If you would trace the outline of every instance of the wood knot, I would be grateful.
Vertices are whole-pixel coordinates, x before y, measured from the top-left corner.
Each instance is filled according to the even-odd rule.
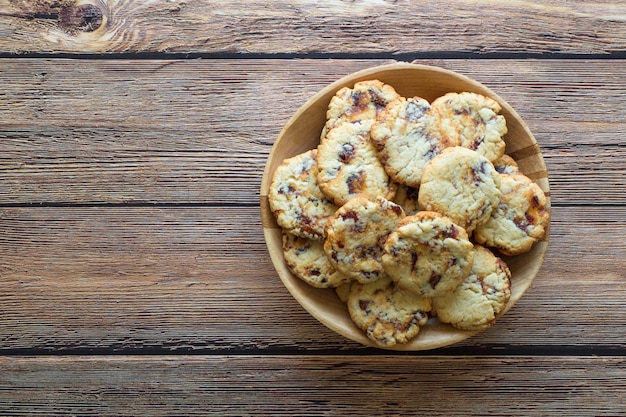
[[[60,21],[62,26],[73,31],[91,32],[97,30],[102,25],[103,19],[103,13],[97,6],[90,4],[84,4],[76,7],[62,9],[60,16]]]

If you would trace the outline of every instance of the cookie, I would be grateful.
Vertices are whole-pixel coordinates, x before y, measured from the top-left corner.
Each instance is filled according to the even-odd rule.
[[[402,289],[393,281],[385,276],[374,282],[365,284],[354,282],[351,287],[347,304],[351,318],[358,327],[365,331],[368,338],[378,345],[384,347],[391,347],[399,343],[407,343],[419,333],[421,326],[425,325],[428,319],[428,313],[431,309],[431,302],[430,298],[420,296]]]
[[[547,199],[541,188],[527,177],[521,174],[501,174],[501,188],[502,195],[501,200],[488,220],[474,231],[474,238],[479,243],[491,247],[497,248],[502,254],[512,256],[529,251],[534,243],[543,237],[548,226],[550,217],[549,209],[547,205]]]
[[[325,137],[328,131],[343,121],[354,122],[362,120],[374,120],[379,112],[385,109],[387,104],[399,97],[394,88],[377,80],[369,80],[358,82],[352,88],[346,87],[342,88],[334,95],[329,104],[327,112],[327,121],[321,135],[321,140]]]
[[[311,150],[294,157],[284,160],[282,164],[276,168],[268,194],[270,208],[276,218],[277,224],[287,231],[298,236],[320,240],[325,239],[324,230],[327,219],[339,208],[326,198],[316,183],[318,171],[316,159],[317,150]]]
[[[438,213],[426,211],[421,211],[415,215],[404,218],[400,223],[396,231],[391,233],[385,244],[382,259],[384,269],[387,274],[403,288],[411,291],[419,295],[432,296],[452,290],[458,286],[468,275],[473,261],[473,245],[469,240],[467,233],[463,228],[455,224],[448,218]]]
[[[439,128],[440,120],[438,113],[434,110],[426,100],[418,97],[412,98],[399,98],[388,104],[387,108],[380,113],[371,130],[371,138],[379,151],[378,156],[390,177],[396,182],[413,187],[419,187],[424,168],[428,162],[445,148],[461,144],[457,138],[451,139],[441,133]]]
[[[458,138],[461,146],[477,151],[491,161],[495,161],[503,155],[505,150],[505,144],[503,137],[507,132],[506,122],[504,116],[498,114],[501,110],[501,106],[494,100],[479,94],[467,92],[460,93],[449,93],[432,101],[432,107],[438,110],[442,117],[442,131],[451,138]]]
[[[314,287],[321,288],[334,288],[351,280],[336,270],[329,261],[325,254],[322,242],[315,240],[299,237],[289,233],[283,233],[283,251],[285,262],[292,273],[307,283]]]
[[[328,221],[326,229],[327,236],[324,245],[324,250],[332,265],[343,274],[362,283],[370,282],[377,279],[383,274],[382,255],[385,242],[389,234],[396,229],[397,225],[405,215],[401,207],[381,197],[371,199],[364,195],[360,195],[342,206]]]
[[[396,194],[394,198],[393,197],[393,202],[401,206],[406,216],[416,214],[420,210],[418,203],[418,193],[420,189],[400,184],[398,185]]]
[[[493,164],[497,172],[501,174],[520,174],[522,173],[518,165],[514,159],[509,156],[505,154],[493,162]]]
[[[450,324],[454,327],[463,330],[483,330],[489,327],[495,322],[496,318],[504,309],[510,298],[511,274],[506,264],[486,248],[476,245],[474,249],[474,261],[470,274],[457,288],[452,291],[433,298],[433,309],[441,322]]]
[[[319,171],[317,179],[320,190],[339,207],[358,195],[363,193],[373,198],[380,196],[391,200],[395,194],[397,186],[393,183],[385,171],[377,156],[377,152],[369,137],[370,128],[373,121],[368,120],[352,123],[342,123],[330,130],[323,141],[319,144],[317,160]]]
[[[435,211],[450,217],[452,221],[462,227],[470,234],[478,226],[487,221],[492,211],[500,201],[500,176],[490,161],[475,151],[461,147],[452,147],[444,150],[429,163],[424,171],[418,197],[418,202],[421,210]]]

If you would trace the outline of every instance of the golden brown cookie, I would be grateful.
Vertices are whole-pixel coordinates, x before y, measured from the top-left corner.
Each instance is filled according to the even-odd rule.
[[[542,189],[527,177],[521,174],[501,174],[501,184],[500,188],[502,193],[501,201],[486,222],[475,230],[474,237],[477,242],[486,246],[497,248],[502,254],[511,256],[529,251],[534,243],[543,237],[549,223],[550,215],[546,197]]]
[[[505,308],[510,298],[510,282],[511,274],[506,264],[486,248],[476,245],[474,249],[474,262],[469,276],[453,291],[439,295],[433,298],[433,308],[441,322],[448,323],[456,328],[464,330],[484,330],[493,324],[498,316]]]
[[[424,168],[429,161],[447,147],[459,145],[460,141],[455,137],[451,138],[441,133],[439,114],[429,105],[428,101],[418,97],[408,98],[401,97],[388,104],[386,109],[380,113],[371,130],[371,138],[379,150],[378,156],[384,166],[386,171],[395,182],[413,187],[419,187]]]
[[[351,280],[336,270],[329,261],[325,254],[323,247],[323,243],[320,241],[299,237],[289,233],[283,233],[283,252],[285,261],[291,272],[299,278],[311,285],[318,288],[334,288]]]
[[[324,239],[324,229],[327,219],[339,208],[326,198],[317,185],[317,175],[318,171],[316,159],[317,150],[311,150],[294,157],[286,159],[275,171],[268,195],[269,204],[278,224],[285,230],[298,236],[320,240]]]
[[[494,166],[486,158],[474,151],[461,147],[452,147],[444,150],[429,163],[424,171],[418,197],[419,206],[422,210],[435,211],[450,217],[452,221],[462,227],[470,234],[478,226],[485,222],[500,200],[500,176],[495,170]]]
[[[383,266],[386,273],[403,288],[420,295],[433,296],[452,290],[462,282],[468,275],[473,262],[473,247],[465,230],[452,222],[449,218],[434,212],[422,211],[415,215],[404,218],[400,223],[396,231],[390,234],[385,244],[382,259]]]
[[[378,113],[385,109],[387,104],[399,97],[394,88],[377,80],[369,80],[356,83],[352,88],[346,87],[342,88],[334,95],[329,104],[327,112],[327,121],[321,135],[322,140],[331,129],[340,123],[345,122],[354,122],[364,120],[375,120]]]
[[[387,174],[377,156],[377,152],[369,137],[370,128],[373,122],[369,120],[352,123],[341,123],[328,132],[325,138],[318,147],[317,163],[319,167],[317,179],[320,190],[337,205],[341,206],[359,194],[365,194],[373,198],[380,196],[391,200],[396,193],[396,186]]]
[[[328,258],[334,267],[343,274],[362,283],[370,282],[379,278],[383,273],[381,259],[385,242],[389,234],[396,229],[397,225],[404,216],[401,207],[381,197],[371,199],[363,194],[344,204],[328,221],[326,229],[327,238],[324,244],[324,249]]]
[[[354,323],[366,333],[367,337],[378,345],[384,347],[391,347],[399,343],[407,343],[419,333],[421,326],[425,325],[428,319],[428,313],[431,309],[431,302],[430,298],[420,296],[402,289],[393,281],[387,277],[383,277],[376,281],[365,284],[354,282],[351,287],[347,303],[350,315]]]
[[[492,99],[476,93],[464,92],[460,93],[449,93],[432,101],[432,107],[442,115],[442,131],[451,138],[457,138],[461,146],[477,151],[491,161],[495,161],[503,155],[505,150],[505,144],[503,137],[507,132],[506,122],[504,116],[498,114],[501,110],[501,106]]]

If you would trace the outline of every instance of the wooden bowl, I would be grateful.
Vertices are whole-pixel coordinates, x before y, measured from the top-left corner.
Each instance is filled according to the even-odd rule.
[[[285,159],[317,147],[319,143],[321,130],[325,123],[327,107],[335,92],[345,86],[352,87],[357,81],[377,79],[394,87],[399,94],[405,97],[419,96],[430,101],[449,92],[476,92],[492,98],[501,104],[507,124],[506,153],[515,159],[522,171],[542,188],[548,198],[548,210],[550,205],[547,171],[539,148],[529,128],[511,106],[487,87],[463,75],[436,67],[404,63],[397,63],[367,69],[348,75],[329,85],[310,98],[292,117],[283,128],[271,151],[264,172],[261,189],[261,210],[265,238],[273,264],[285,287],[308,312],[327,327],[351,340],[370,346],[376,346],[351,320],[346,306],[338,298],[334,290],[313,288],[292,274],[287,267],[283,257],[281,228],[276,224],[268,204],[268,191],[275,169]],[[542,241],[536,243],[529,252],[513,257],[503,257],[512,272],[511,298],[505,311],[511,308],[522,296],[538,273],[547,249],[549,232],[549,227]],[[477,333],[476,331],[461,331],[440,322],[435,318],[430,320],[413,340],[406,344],[398,344],[390,349],[407,351],[433,349],[457,343]]]

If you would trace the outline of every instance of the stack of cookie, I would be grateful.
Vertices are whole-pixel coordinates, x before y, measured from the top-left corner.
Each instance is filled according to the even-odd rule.
[[[315,288],[335,288],[340,299],[346,303],[351,318],[377,345],[388,347],[411,340],[432,317],[462,330],[481,330],[491,326],[509,301],[511,275],[506,263],[493,252],[509,256],[527,252],[544,234],[550,218],[546,197],[540,188],[523,174],[513,159],[505,155],[506,122],[498,102],[475,93],[449,93],[431,102],[419,97],[402,98],[393,87],[376,80],[357,82],[352,88],[341,88],[331,100],[318,147],[284,161],[275,171],[269,192],[270,207],[283,233],[284,258],[292,273]]]

